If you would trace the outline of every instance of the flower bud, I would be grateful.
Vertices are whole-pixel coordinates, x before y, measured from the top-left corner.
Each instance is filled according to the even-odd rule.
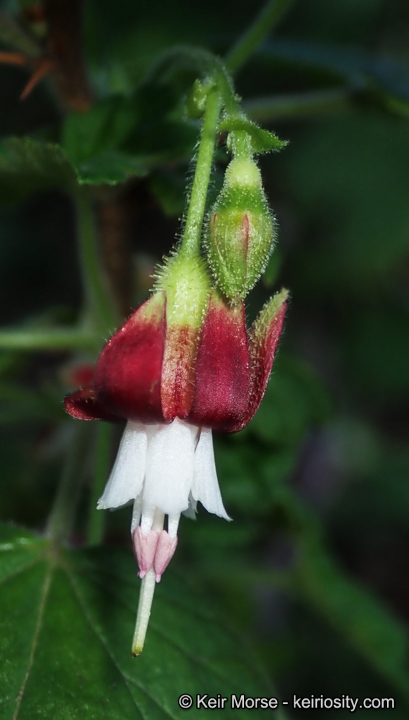
[[[234,158],[227,167],[223,187],[211,213],[209,222],[207,242],[208,260],[217,285],[228,298],[236,301],[245,297],[255,284],[265,268],[273,245],[274,229],[274,219],[269,209],[262,185],[261,174],[255,162],[249,158]]]

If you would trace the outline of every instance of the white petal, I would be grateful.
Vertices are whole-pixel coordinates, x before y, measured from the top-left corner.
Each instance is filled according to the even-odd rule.
[[[227,520],[231,519],[227,514],[224,508],[219,487],[214,458],[212,434],[212,429],[202,428],[200,438],[196,450],[194,460],[194,475],[192,489],[193,500],[200,501],[207,511],[215,514]]]
[[[188,518],[194,520],[196,519],[197,506],[197,502],[193,499],[192,495],[191,491],[188,498],[189,504],[189,505],[187,510],[183,512],[183,515]]]
[[[142,424],[129,421],[123,434],[116,459],[103,494],[97,505],[97,509],[117,508],[135,499],[141,491],[145,473],[147,445],[147,436],[146,427]]]
[[[152,506],[160,508],[165,514],[177,514],[187,509],[189,493],[193,482],[193,468],[195,444],[198,428],[177,419],[168,425],[160,425],[154,435],[149,439],[147,456],[146,477],[143,493],[143,506]]]

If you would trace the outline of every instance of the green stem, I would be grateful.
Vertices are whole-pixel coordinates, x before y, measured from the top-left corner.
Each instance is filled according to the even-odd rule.
[[[0,331],[0,349],[9,350],[33,351],[62,350],[98,350],[100,346],[100,336],[78,329],[59,329],[38,330],[25,329],[7,330]]]
[[[106,515],[104,511],[96,509],[97,503],[103,492],[107,480],[111,457],[113,426],[103,422],[99,422],[97,429],[95,447],[93,481],[90,502],[90,509],[88,527],[88,544],[93,545],[97,545],[102,542]]]
[[[353,94],[350,88],[334,88],[334,89],[314,91],[280,96],[255,98],[244,103],[244,109],[251,119],[258,122],[268,122],[274,120],[283,118],[287,119],[295,118],[347,109],[350,105],[353,98]]]
[[[99,251],[94,212],[88,187],[80,187],[75,195],[78,226],[79,252],[85,298],[85,310],[90,312],[95,329],[105,334],[117,327],[120,321],[119,314],[115,306]]]
[[[206,204],[207,194],[211,170],[221,104],[221,99],[218,87],[213,87],[208,93],[205,110],[196,167],[184,229],[181,250],[187,256],[194,256],[199,254],[203,222]]]
[[[89,442],[89,424],[80,422],[74,429],[74,439],[70,446],[53,506],[47,522],[46,531],[46,535],[50,538],[62,542],[68,539],[73,526],[80,485],[83,476],[84,460]]]
[[[248,58],[257,48],[276,25],[285,11],[293,0],[270,0],[264,7],[253,23],[233,47],[228,54],[225,60],[226,65],[229,71],[234,73],[246,62]]]

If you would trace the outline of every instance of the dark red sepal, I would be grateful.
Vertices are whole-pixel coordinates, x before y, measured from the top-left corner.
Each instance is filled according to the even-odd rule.
[[[109,413],[103,405],[98,400],[94,386],[88,386],[66,396],[64,400],[65,410],[73,417],[82,420],[103,420],[111,422],[116,422],[121,420],[121,418]]]
[[[250,396],[248,406],[242,419],[233,430],[238,431],[244,428],[252,418],[257,410],[264,395],[270,375],[279,339],[282,331],[287,304],[288,292],[283,290],[266,303],[252,327],[249,339],[249,346],[251,370]]]
[[[230,307],[217,293],[213,292],[205,319],[199,344],[196,366],[196,389],[194,403],[188,419],[192,424],[208,427],[221,431],[229,432],[241,421],[248,407],[250,386],[249,358],[244,306],[242,301]]]
[[[123,418],[148,423],[164,422],[161,406],[161,376],[166,329],[165,308],[166,302],[164,293],[160,292],[155,294],[139,308],[108,342],[102,351],[97,364],[95,374],[95,387],[98,400],[108,411]]]

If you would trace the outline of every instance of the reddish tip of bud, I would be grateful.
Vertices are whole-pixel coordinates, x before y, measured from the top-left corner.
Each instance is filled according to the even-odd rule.
[[[249,218],[247,214],[245,214],[242,219],[242,232],[243,238],[244,254],[247,262],[247,257],[249,245],[249,241],[250,223]]]

